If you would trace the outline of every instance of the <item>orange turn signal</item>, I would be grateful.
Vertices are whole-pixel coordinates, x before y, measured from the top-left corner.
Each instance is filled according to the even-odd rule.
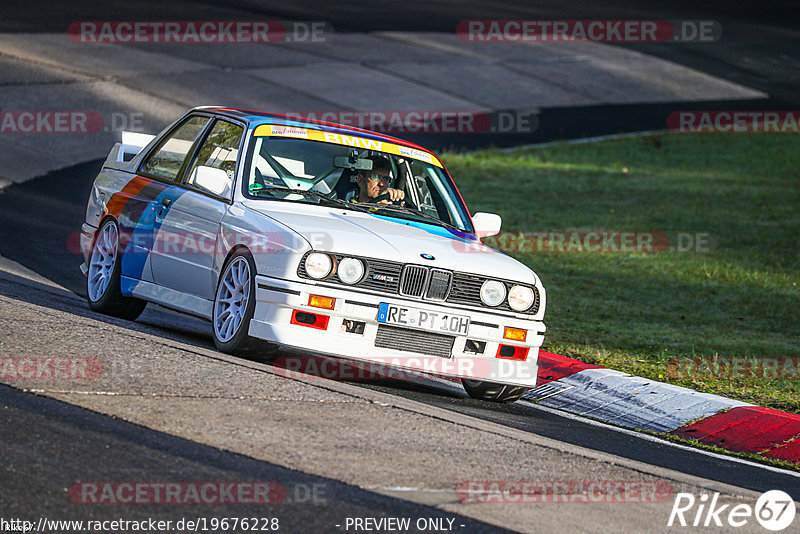
[[[316,295],[309,295],[308,304],[309,306],[331,310],[333,310],[335,305],[336,299],[334,298]]]
[[[527,334],[527,330],[508,327],[505,326],[503,338],[508,339],[524,342],[526,339]]]

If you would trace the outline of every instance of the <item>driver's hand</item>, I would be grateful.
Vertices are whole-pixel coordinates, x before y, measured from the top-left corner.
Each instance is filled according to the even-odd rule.
[[[380,202],[382,203],[390,203],[395,201],[399,201],[403,200],[405,196],[405,192],[403,190],[391,188],[387,188],[386,192],[391,197]]]

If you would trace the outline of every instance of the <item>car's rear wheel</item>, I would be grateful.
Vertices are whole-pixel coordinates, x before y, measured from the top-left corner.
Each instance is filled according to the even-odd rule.
[[[233,254],[226,263],[220,277],[215,297],[212,317],[214,341],[219,350],[230,353],[236,353],[245,351],[253,347],[253,341],[248,334],[249,324],[254,315],[255,303],[255,267],[252,257],[248,251],[240,250]]]
[[[146,302],[136,298],[123,296],[120,289],[120,281],[121,265],[119,249],[119,233],[117,223],[112,219],[108,219],[102,225],[95,238],[90,257],[87,275],[87,300],[91,309],[101,313],[129,320],[134,320],[139,316],[146,306]]]
[[[523,386],[516,386],[466,379],[462,379],[461,381],[464,388],[471,398],[494,402],[507,403],[513,402],[521,398],[528,389]]]

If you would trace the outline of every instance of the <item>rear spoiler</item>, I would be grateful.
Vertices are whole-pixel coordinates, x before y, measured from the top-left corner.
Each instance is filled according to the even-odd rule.
[[[155,138],[155,135],[124,131],[123,130],[121,143],[116,143],[109,153],[103,167],[124,168],[126,163],[131,161],[145,147]]]

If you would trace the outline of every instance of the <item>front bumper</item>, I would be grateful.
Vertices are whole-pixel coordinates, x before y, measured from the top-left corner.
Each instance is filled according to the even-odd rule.
[[[250,336],[316,353],[458,378],[464,378],[531,387],[536,386],[538,352],[544,338],[545,326],[541,321],[527,320],[479,310],[468,310],[437,302],[400,298],[395,295],[383,295],[341,288],[320,287],[313,283],[287,281],[258,275],[256,279],[256,309],[249,328]],[[470,316],[470,323],[467,335],[455,335],[449,357],[431,355],[424,344],[430,338],[419,330],[403,328],[403,335],[398,337],[398,347],[376,346],[379,324],[377,320],[378,308],[382,302],[424,309],[437,313],[447,313]],[[307,312],[327,317],[324,328],[291,323],[295,311]],[[310,294],[336,298],[332,311],[308,306]],[[503,339],[504,327],[527,330],[525,342]],[[501,345],[517,347],[515,354],[527,352],[524,361],[504,357],[499,349]],[[363,322],[363,333],[348,332],[346,326]],[[386,345],[386,334],[381,344]],[[476,352],[482,345],[483,351]]]

